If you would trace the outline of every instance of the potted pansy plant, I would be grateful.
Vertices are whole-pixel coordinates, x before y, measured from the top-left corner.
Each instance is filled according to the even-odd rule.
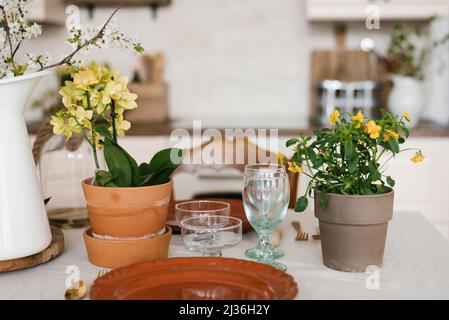
[[[50,56],[44,53],[24,52],[26,41],[39,36],[41,32],[41,26],[26,20],[30,0],[0,0],[0,91],[2,112],[4,123],[0,128],[0,149],[4,151],[0,157],[0,180],[3,182],[0,187],[0,203],[5,204],[0,210],[0,214],[8,223],[8,232],[4,237],[0,237],[0,261],[14,259],[34,254],[45,249],[51,243],[51,233],[31,151],[23,114],[26,104],[41,78],[49,74],[52,68],[63,65],[75,66],[79,63],[79,53],[85,54],[91,50],[112,47],[119,47],[141,53],[143,49],[140,43],[131,39],[122,33],[112,19],[118,8],[112,14],[102,26],[96,27],[84,25],[75,25],[69,28],[67,42],[71,47],[59,60],[52,60]],[[90,81],[81,75],[84,81]],[[126,126],[126,122],[117,124]],[[78,113],[78,119],[83,117]]]
[[[287,147],[293,148],[294,153],[293,160],[289,164],[289,171],[306,174],[310,179],[305,194],[297,200],[295,211],[300,212],[308,207],[308,198],[313,196],[315,215],[319,220],[323,261],[326,266],[343,271],[364,272],[369,265],[381,266],[386,238],[388,222],[392,219],[395,181],[392,177],[385,175],[386,164],[400,152],[413,150],[417,153],[410,160],[416,164],[425,158],[420,149],[400,148],[410,134],[407,125],[410,120],[408,113],[394,116],[382,110],[382,117],[377,120],[365,119],[361,111],[354,115],[341,115],[337,109],[330,116],[330,128],[325,128],[314,131],[315,140],[309,136],[301,136],[287,141]]]
[[[94,63],[87,67],[71,67],[72,81],[66,81],[64,86],[60,89],[64,108],[51,117],[54,133],[65,135],[69,140],[73,133],[81,133],[90,144],[96,168],[95,176],[82,181],[82,186],[86,200],[93,238],[105,240],[135,240],[152,238],[165,233],[165,227],[172,188],[171,175],[182,161],[183,153],[182,149],[170,148],[157,152],[149,162],[138,164],[128,152],[119,145],[118,140],[131,127],[131,123],[124,119],[124,111],[136,108],[137,95],[129,91],[127,78],[122,76],[117,72]],[[101,265],[112,266],[125,265],[133,262],[144,261],[150,252],[143,250],[128,260],[122,256],[120,261],[113,261],[117,253],[90,250],[89,257],[92,262],[102,261]],[[107,167],[101,167],[100,156],[102,152]],[[85,236],[86,243],[89,252],[90,239]],[[168,248],[169,236],[164,244]],[[109,260],[102,257],[109,254]]]

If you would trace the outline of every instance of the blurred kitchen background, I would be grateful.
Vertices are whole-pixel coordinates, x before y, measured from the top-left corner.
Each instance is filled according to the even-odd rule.
[[[279,150],[291,156],[284,145],[287,138],[302,133],[310,134],[313,129],[327,123],[328,114],[336,106],[349,111],[363,110],[364,114],[376,116],[381,107],[395,113],[409,112],[413,120],[409,144],[420,147],[428,158],[419,166],[409,163],[410,154],[400,156],[387,170],[396,178],[396,210],[421,211],[445,237],[449,237],[449,170],[447,165],[449,147],[449,0],[127,0],[115,18],[124,32],[137,37],[145,48],[146,56],[139,58],[114,49],[93,54],[87,59],[105,63],[132,79],[131,90],[139,94],[139,108],[127,115],[134,124],[122,142],[139,161],[158,149],[168,146],[169,134],[176,128],[191,129],[193,120],[202,120],[202,128],[279,128]],[[55,57],[68,48],[61,45],[66,37],[67,5],[74,4],[80,7],[80,24],[101,25],[121,1],[105,0],[34,0],[29,18],[43,24],[43,36],[27,44],[32,51],[46,51]],[[175,197],[185,199],[205,192],[221,194],[239,194],[241,187],[241,174],[232,170],[216,172],[208,170],[189,180],[188,173],[180,173],[175,178]],[[42,151],[40,172],[45,194],[54,196],[62,190],[73,190],[63,187],[61,178],[68,167],[57,170],[58,157],[83,158],[83,153],[72,146],[62,148],[60,140],[49,143]],[[47,109],[58,106],[58,77],[54,76],[41,83],[26,114],[30,134],[34,139],[46,117]],[[299,180],[298,194],[302,192],[305,184],[302,176]],[[72,204],[83,201],[80,195],[73,197]],[[83,167],[84,175],[93,171]],[[75,177],[76,190],[80,179]],[[72,170],[80,170],[75,163]]]

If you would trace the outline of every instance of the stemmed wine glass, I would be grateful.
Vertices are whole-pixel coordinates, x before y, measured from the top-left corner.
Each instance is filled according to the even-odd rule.
[[[254,165],[247,165],[245,168],[244,177],[243,202],[246,215],[250,223],[259,235],[260,240],[256,247],[246,251],[246,256],[260,262],[272,265],[282,270],[286,271],[286,266],[273,260],[283,255],[283,251],[277,251],[270,245],[270,237],[277,227],[285,217],[287,212],[290,195],[288,176],[283,166],[272,164],[258,164]]]

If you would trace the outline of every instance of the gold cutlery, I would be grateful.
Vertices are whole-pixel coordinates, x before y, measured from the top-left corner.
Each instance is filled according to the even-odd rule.
[[[66,290],[65,295],[65,299],[68,300],[80,300],[86,297],[87,293],[87,286],[84,281],[81,280],[73,284],[73,286]]]
[[[318,227],[317,229],[317,233],[314,235],[312,235],[312,238],[315,240],[320,240],[320,232]]]
[[[87,286],[84,281],[81,280],[75,283],[74,283],[72,287],[68,288],[65,293],[65,299],[68,300],[80,300],[85,298],[87,294]],[[97,279],[105,275],[110,272],[110,270],[102,269],[100,269],[97,274],[96,280]]]
[[[297,234],[295,240],[298,241],[308,241],[308,233],[306,233],[302,231],[300,222],[295,220],[296,221],[292,221],[292,225],[295,230],[296,230]]]
[[[97,279],[109,273],[110,271],[111,270],[104,269],[100,269],[97,274],[97,278],[95,279]]]

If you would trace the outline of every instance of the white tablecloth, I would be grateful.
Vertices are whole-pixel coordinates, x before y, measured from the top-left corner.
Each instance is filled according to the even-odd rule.
[[[295,233],[289,222],[296,219],[301,221],[304,230],[311,234],[316,232],[317,221],[311,211],[304,213],[289,213],[282,225],[284,233],[279,247],[286,251],[286,256],[279,261],[287,265],[289,273],[295,277],[300,291],[296,299],[449,299],[449,242],[419,213],[397,212],[390,223],[383,266],[376,274],[340,272],[326,268],[322,263],[320,244],[318,240],[294,241]],[[52,262],[31,269],[0,274],[0,299],[63,299],[67,277],[66,268],[72,271],[79,267],[80,277],[89,284],[93,282],[100,268],[93,265],[88,261],[82,237],[82,230],[65,230],[65,252]],[[240,246],[224,251],[223,256],[227,257],[244,258],[244,251],[257,243],[255,231],[245,235]],[[185,250],[178,235],[172,237],[169,257],[190,256],[195,254]],[[376,279],[377,275],[379,285],[376,290]]]

